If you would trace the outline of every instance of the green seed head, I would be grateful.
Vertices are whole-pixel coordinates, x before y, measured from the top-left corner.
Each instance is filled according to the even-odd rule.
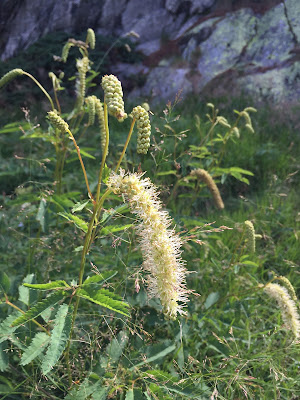
[[[102,79],[102,87],[104,91],[104,96],[105,94],[104,100],[107,106],[109,114],[117,118],[119,122],[123,122],[126,117],[127,119],[127,115],[124,111],[123,93],[120,81],[113,75],[105,75]]]
[[[95,40],[95,34],[93,30],[94,29],[89,28],[87,31],[87,36],[86,41],[90,48],[92,49],[96,48],[95,47],[96,38]]]
[[[245,229],[245,233],[247,249],[250,253],[255,253],[255,231],[254,226],[251,221],[247,220],[244,223]]]
[[[76,83],[78,100],[79,104],[82,105],[84,101],[86,89],[86,73],[88,72],[89,66],[89,61],[88,57],[83,57],[82,59],[78,59],[76,64],[79,78]]]
[[[88,124],[89,125],[93,125],[95,120],[95,96],[90,96],[85,99],[85,100],[88,106],[89,117]]]
[[[137,145],[137,153],[141,154],[145,154],[147,153],[150,146],[150,142],[151,128],[148,112],[141,106],[136,106],[132,111],[131,116],[136,119],[137,123],[138,134]]]
[[[18,76],[23,74],[25,72],[21,69],[17,68],[18,69],[14,69],[5,74],[0,80],[0,88],[4,86],[12,80],[16,78]]]
[[[61,58],[64,63],[67,61],[70,49],[70,48],[74,46],[74,44],[72,42],[68,41],[64,46],[62,50],[62,53]]]
[[[68,132],[69,128],[69,126],[55,111],[52,111],[48,112],[48,117],[51,123],[54,127],[58,129],[63,133],[64,133]]]
[[[96,116],[97,115],[100,128],[101,143],[101,147],[103,154],[105,150],[106,140],[106,133],[104,119],[104,113],[102,104],[100,100],[95,96],[92,97],[94,97],[95,105]],[[107,150],[106,157],[108,153],[108,151]]]

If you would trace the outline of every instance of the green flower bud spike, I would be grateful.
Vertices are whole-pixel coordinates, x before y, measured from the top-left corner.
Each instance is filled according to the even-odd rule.
[[[96,41],[95,37],[95,34],[93,30],[94,29],[89,28],[87,31],[87,35],[86,42],[92,50],[93,48],[94,50]]]
[[[95,109],[99,124],[100,129],[101,141],[101,148],[104,155],[106,144],[106,133],[104,116],[104,112],[102,104],[100,100],[95,96],[94,97],[95,105]],[[108,149],[105,155],[106,157],[108,154]]]
[[[251,221],[247,220],[244,222],[245,230],[246,242],[247,250],[251,253],[255,253],[255,231],[254,226]]]
[[[68,123],[63,120],[57,113],[56,111],[52,111],[48,112],[48,117],[51,123],[54,127],[58,129],[63,133],[68,133],[69,131],[69,127]]]
[[[107,106],[108,111],[109,115],[111,115],[118,119],[119,122],[123,122],[126,117],[127,119],[127,115],[124,111],[123,93],[120,81],[113,75],[105,75],[102,79],[102,87],[104,91],[104,100]]]
[[[150,146],[150,142],[151,128],[148,112],[142,107],[140,106],[136,106],[132,111],[131,115],[137,122],[138,137],[137,140],[137,153],[141,154],[145,154],[147,153]]]
[[[88,72],[89,66],[89,61],[88,57],[83,57],[82,59],[78,59],[76,64],[78,72],[79,78],[76,83],[77,87],[77,91],[78,101],[80,106],[83,104],[85,96],[86,88],[86,73]]]
[[[25,74],[23,73],[25,72],[21,69],[17,68],[18,69],[14,69],[5,74],[0,80],[0,88],[1,88],[14,79],[18,76]]]
[[[72,46],[73,48],[74,44],[72,42],[68,41],[64,46],[62,50],[61,60],[62,60],[65,64],[68,58],[69,52]]]
[[[89,116],[88,124],[89,126],[94,124],[95,118],[95,96],[90,96],[86,98],[85,101],[88,106],[88,110]]]

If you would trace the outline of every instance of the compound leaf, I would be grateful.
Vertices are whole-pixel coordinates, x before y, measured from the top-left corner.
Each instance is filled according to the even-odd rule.
[[[76,294],[80,297],[88,299],[90,301],[100,305],[111,310],[127,316],[129,315],[127,308],[130,307],[129,304],[125,303],[120,296],[113,293],[106,289],[94,290],[87,286],[86,287],[78,290]]]
[[[65,293],[62,291],[58,291],[53,293],[38,303],[26,312],[12,322],[11,326],[14,327],[25,323],[35,318],[41,314],[44,310],[51,306],[52,306],[65,297]]]
[[[70,335],[72,319],[72,311],[68,312],[70,307],[66,304],[62,304],[59,308],[55,318],[53,330],[51,334],[50,343],[45,356],[42,362],[42,371],[44,375],[48,374],[59,359],[65,348]]]
[[[31,343],[22,355],[20,364],[24,366],[31,362],[33,360],[38,356],[41,354],[48,344],[50,340],[50,336],[48,335],[44,332],[38,332],[32,340]]]
[[[51,282],[44,284],[36,284],[24,283],[23,286],[33,289],[40,290],[47,290],[63,288],[69,288],[70,286],[63,280],[58,280],[56,281]]]

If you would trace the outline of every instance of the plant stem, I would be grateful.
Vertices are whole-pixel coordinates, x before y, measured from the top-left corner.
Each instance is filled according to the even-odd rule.
[[[55,108],[53,102],[49,94],[48,93],[40,83],[29,73],[25,71],[23,71],[23,74],[26,75],[33,80],[36,84],[46,96],[48,99],[50,103],[53,110],[54,112]]]
[[[82,285],[84,273],[85,268],[86,256],[89,250],[91,242],[91,238],[93,231],[94,224],[96,216],[101,209],[106,198],[111,192],[111,190],[107,189],[101,198],[99,202],[95,208],[94,206],[94,211],[88,227],[88,231],[87,231],[81,257],[81,261],[79,273],[78,285],[79,287]],[[76,296],[76,299],[73,313],[71,329],[69,338],[65,353],[66,360],[68,367],[69,384],[71,385],[72,383],[71,371],[69,365],[69,356],[71,339],[78,310],[80,298],[79,296]]]
[[[131,124],[130,130],[122,152],[116,167],[115,170],[115,172],[117,172],[119,168],[124,156],[130,140],[132,135],[133,130],[136,120],[134,117],[133,120]]]
[[[95,203],[93,197],[93,196],[90,189],[86,172],[82,158],[80,153],[80,149],[76,142],[76,141],[72,133],[68,128],[67,131],[69,134],[75,146],[78,156],[82,169],[84,176],[86,185],[89,195],[89,196],[92,200],[95,205]]]
[[[6,304],[10,305],[12,307],[22,313],[25,314],[25,312],[15,305],[9,301],[7,296],[8,295],[4,294],[5,296],[5,300]],[[32,322],[36,324],[38,326],[43,330],[50,336],[50,334],[47,329],[34,319],[32,319]]]
[[[61,114],[61,109],[59,101],[57,95],[57,90],[56,92],[55,88],[53,88],[54,90],[54,94],[56,105],[57,105],[59,114]]]

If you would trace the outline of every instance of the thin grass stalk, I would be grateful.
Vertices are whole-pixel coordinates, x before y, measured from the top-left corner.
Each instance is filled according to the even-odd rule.
[[[84,164],[81,156],[80,149],[72,133],[68,128],[67,131],[71,138],[75,146],[78,156],[82,169],[84,176],[86,185],[89,195],[94,204],[95,202],[93,196],[90,189],[88,180]]]

